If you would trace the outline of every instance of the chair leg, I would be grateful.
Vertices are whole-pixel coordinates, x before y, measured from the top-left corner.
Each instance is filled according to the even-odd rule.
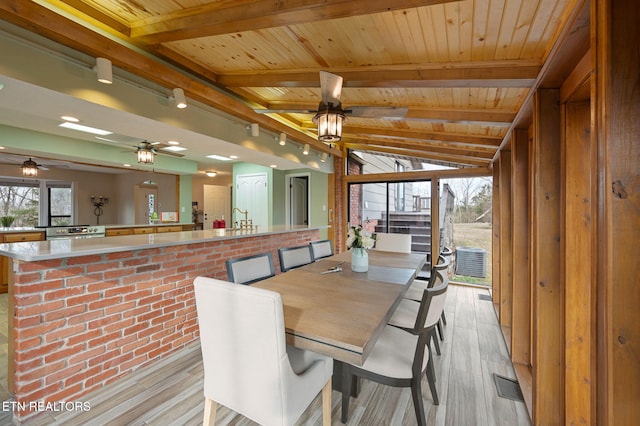
[[[349,401],[351,393],[352,380],[351,373],[350,364],[344,363],[342,367],[342,402],[341,423],[347,423],[348,419],[349,409]]]
[[[441,319],[444,325],[446,325],[447,324],[446,319],[446,317],[444,311],[443,311],[441,315]]]
[[[430,389],[432,394],[432,398],[435,405],[439,405],[439,401],[436,388],[435,379],[435,374],[433,361],[431,355],[428,361],[426,374]]]
[[[426,420],[421,390],[421,376],[417,376],[419,377],[413,379],[411,389],[414,407],[417,423],[420,426],[426,426]]]
[[[444,340],[444,336],[442,323],[440,319],[437,324],[438,333],[440,337],[441,342],[442,341]]]
[[[329,379],[325,385],[322,390],[322,412],[323,426],[331,426],[331,406],[332,384],[332,380],[330,376]]]
[[[205,398],[204,416],[203,421],[203,426],[211,426],[215,425],[215,421],[216,413],[217,403],[209,398]]]
[[[429,341],[434,343],[434,346],[438,355],[441,355],[440,346],[439,348],[439,343],[435,330],[434,330],[430,332]]]

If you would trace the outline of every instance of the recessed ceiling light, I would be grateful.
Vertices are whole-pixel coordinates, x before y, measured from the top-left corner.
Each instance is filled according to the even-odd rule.
[[[170,145],[179,145],[180,143],[179,141],[171,140],[170,139],[167,143]]]
[[[72,122],[76,123],[80,121],[78,118],[71,116],[61,116],[60,118],[65,121]]]
[[[113,133],[113,132],[96,128],[91,127],[78,124],[70,122],[64,122],[58,126],[61,127],[79,131],[103,136],[108,135]]]
[[[271,168],[277,168],[278,166],[274,164],[270,165]]]
[[[232,159],[230,158],[218,155],[208,155],[207,158],[209,158],[222,161],[229,161]]]
[[[2,150],[6,148],[4,146],[0,146],[0,150]]]
[[[209,177],[214,177],[218,174],[214,171],[206,171],[205,174]]]
[[[186,150],[188,149],[183,147],[177,146],[167,146],[169,147],[164,147],[160,149],[162,150],[175,152],[182,151]]]
[[[131,164],[125,163],[124,162],[123,167],[131,167]]]
[[[230,155],[229,158],[233,159],[237,159],[239,157],[236,155]]]

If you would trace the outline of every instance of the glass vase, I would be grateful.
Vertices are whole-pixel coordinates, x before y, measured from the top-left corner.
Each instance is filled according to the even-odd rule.
[[[357,272],[368,272],[368,254],[365,248],[352,248],[351,251],[352,252],[351,267],[352,271]]]

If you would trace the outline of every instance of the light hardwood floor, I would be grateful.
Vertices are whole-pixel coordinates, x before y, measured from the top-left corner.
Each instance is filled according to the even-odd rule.
[[[433,406],[427,381],[423,379],[423,395],[428,424],[440,426],[483,425],[531,425],[524,403],[502,398],[497,395],[492,375],[496,373],[509,377],[515,377],[491,302],[479,299],[478,294],[488,294],[488,290],[451,285],[445,308],[448,324],[445,328],[445,341],[441,342],[442,356],[437,356],[434,351],[437,384],[441,405]],[[91,404],[90,411],[46,414],[22,424],[29,426],[48,425],[198,425],[202,423],[204,399],[202,393],[202,364],[199,346],[195,344],[168,358],[81,399]],[[349,425],[412,425],[416,423],[409,389],[389,388],[364,380],[359,398],[351,400]],[[254,423],[218,405],[217,421],[219,425],[254,425]],[[299,425],[321,425],[320,397],[319,396],[299,421]],[[340,394],[334,391],[332,398],[332,424],[340,424]],[[0,424],[12,424],[6,416],[4,422],[0,418]]]

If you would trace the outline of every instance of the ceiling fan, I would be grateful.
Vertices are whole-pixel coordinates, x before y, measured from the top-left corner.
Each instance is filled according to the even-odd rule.
[[[184,157],[184,155],[177,152],[170,151],[165,149],[173,146],[173,145],[157,142],[149,142],[146,140],[138,143],[136,146],[132,146],[133,150],[125,152],[130,152],[132,151],[136,153],[138,158],[138,162],[143,163],[153,164],[153,156],[159,154],[164,155],[168,155],[176,157]]]
[[[343,108],[340,100],[343,82],[343,77],[335,74],[324,71],[320,71],[321,102],[316,110],[302,109],[253,109],[257,113],[264,114],[273,113],[288,114],[286,113],[311,114],[315,114],[313,121],[318,125],[318,139],[324,142],[335,142],[341,139],[342,122],[345,117],[353,117],[387,119],[402,119],[408,112],[408,107],[364,106],[354,106],[347,108]]]

